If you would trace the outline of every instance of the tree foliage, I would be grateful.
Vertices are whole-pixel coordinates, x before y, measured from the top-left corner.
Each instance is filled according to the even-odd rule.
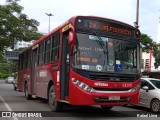
[[[154,64],[155,68],[159,68],[157,67],[160,66],[160,46],[154,42],[152,49],[153,55],[155,59],[155,63]]]
[[[155,63],[154,64],[155,68],[159,68],[157,67],[160,66],[160,45],[159,45],[150,38],[151,37],[146,34],[142,34],[141,36],[141,40],[142,50],[143,52],[147,52],[147,53],[151,50],[152,50],[152,54],[155,59]]]
[[[142,50],[143,52],[147,52],[148,53],[150,49],[150,46],[154,45],[153,44],[153,40],[146,34],[141,34],[141,40]]]
[[[6,74],[13,73],[17,71],[17,63],[14,61],[8,60],[10,61],[6,61],[3,56],[4,50],[9,47],[11,48],[14,44],[14,41],[21,40],[27,41],[36,40],[43,36],[41,34],[37,32],[37,27],[38,27],[40,23],[36,20],[34,19],[29,19],[27,15],[23,13],[22,12],[24,8],[18,4],[18,1],[20,0],[6,0],[6,1],[5,5],[0,5],[0,74]]]
[[[36,40],[42,36],[42,35],[37,32],[37,26],[39,26],[39,22],[37,20],[33,19],[29,19],[27,15],[23,13],[22,14],[23,7],[18,4],[18,0],[6,0],[6,4],[4,5],[0,5],[0,44],[0,51],[7,47],[12,46],[14,44],[14,40],[20,40],[29,41],[34,39],[35,40]]]

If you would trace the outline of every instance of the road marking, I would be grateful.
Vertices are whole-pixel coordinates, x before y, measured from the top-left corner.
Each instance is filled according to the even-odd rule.
[[[4,99],[0,96],[0,98],[8,110],[9,111],[13,111],[10,106],[6,103]],[[13,117],[13,120],[18,120],[18,118],[17,117]]]

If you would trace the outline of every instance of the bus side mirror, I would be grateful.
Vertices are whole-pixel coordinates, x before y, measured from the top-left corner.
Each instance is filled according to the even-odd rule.
[[[72,56],[73,55],[73,51],[75,42],[75,32],[71,31],[70,30],[68,37],[68,43],[70,46],[70,55]]]
[[[75,43],[75,32],[71,31],[70,30],[68,37],[68,44],[71,45]]]

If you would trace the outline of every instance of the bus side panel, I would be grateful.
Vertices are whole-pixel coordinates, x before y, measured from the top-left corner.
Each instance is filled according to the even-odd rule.
[[[36,74],[35,87],[34,86],[35,90],[34,89],[35,93],[38,97],[45,98],[47,99],[48,95],[47,97],[48,91],[48,85],[50,80],[52,80],[55,85],[56,85],[57,77],[57,71],[51,71],[51,66],[52,68],[53,64],[50,64],[36,68],[36,72],[37,70]],[[57,90],[57,87],[56,88]]]
[[[44,66],[36,68],[36,77],[35,82],[36,80],[34,90],[37,96],[43,98],[47,98],[47,91],[46,93],[47,89],[49,80],[51,80],[51,78],[49,66]]]
[[[18,87],[19,91],[24,91],[24,82],[22,74],[23,74],[23,71],[19,71],[18,74],[17,89]]]
[[[30,73],[31,73],[30,69],[25,69],[27,70],[22,70],[18,72],[18,77],[17,86],[19,90],[24,92],[25,83],[27,82],[28,86],[28,92],[30,95]]]

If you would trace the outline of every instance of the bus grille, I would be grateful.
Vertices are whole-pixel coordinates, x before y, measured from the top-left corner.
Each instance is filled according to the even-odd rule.
[[[91,75],[90,73],[89,78],[92,80],[103,80],[108,81],[119,82],[126,81],[124,82],[129,81],[127,82],[132,81],[138,80],[137,79],[137,77],[133,77],[127,76],[128,77],[124,76],[112,76],[111,78],[111,75],[92,75],[94,74]]]

